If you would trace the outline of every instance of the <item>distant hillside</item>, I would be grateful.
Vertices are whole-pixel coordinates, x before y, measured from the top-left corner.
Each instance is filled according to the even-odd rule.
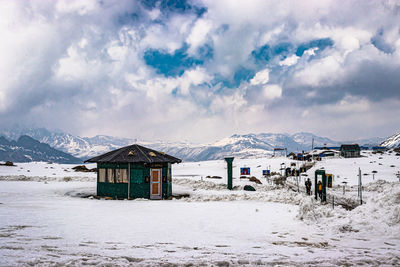
[[[91,138],[75,136],[67,133],[57,132],[53,132],[43,128],[27,128],[15,127],[10,129],[0,131],[0,134],[11,140],[17,140],[20,136],[25,135],[29,136],[41,142],[49,145],[54,148],[82,159],[87,159],[105,152],[119,148],[136,142],[136,139],[119,138],[108,136],[99,135]]]
[[[395,134],[387,139],[381,143],[381,146],[384,146],[390,148],[400,148],[400,132],[396,134]]]
[[[27,135],[49,145],[54,148],[65,152],[82,159],[87,159],[121,147],[136,143],[167,153],[187,161],[199,161],[221,159],[226,156],[230,155],[241,158],[252,158],[270,156],[273,152],[274,148],[287,148],[287,152],[298,152],[311,150],[313,140],[314,138],[314,146],[338,146],[343,143],[356,143],[371,146],[380,144],[383,140],[382,138],[375,138],[363,140],[343,141],[344,142],[335,141],[325,137],[317,136],[311,133],[300,132],[292,135],[288,134],[274,133],[246,134],[242,135],[236,134],[213,143],[207,144],[193,144],[185,142],[152,142],[134,139],[113,137],[111,136],[99,135],[91,138],[75,136],[67,133],[52,132],[42,128],[31,129],[17,128],[0,131],[0,135],[2,134],[10,139],[16,140],[22,135]]]
[[[42,143],[26,135],[21,135],[17,141],[9,141],[4,137],[0,135],[0,160],[3,161],[21,162],[42,161],[60,163],[80,163],[83,161],[75,157],[64,152],[51,148],[48,144]]]

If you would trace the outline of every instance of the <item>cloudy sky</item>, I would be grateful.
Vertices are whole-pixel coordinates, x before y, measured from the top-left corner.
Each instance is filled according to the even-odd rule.
[[[17,123],[24,126],[56,129],[83,136],[102,134],[145,139],[186,140],[197,142],[211,142],[235,133],[285,132],[290,133],[305,131],[336,139],[350,139],[388,136],[400,130],[400,3],[396,1],[323,1],[209,0],[202,1],[168,0],[103,0],[17,1],[0,1],[0,128]]]

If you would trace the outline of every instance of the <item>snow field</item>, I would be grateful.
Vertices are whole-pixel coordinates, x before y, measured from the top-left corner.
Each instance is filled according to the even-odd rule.
[[[390,165],[400,165],[393,155],[370,155],[369,158],[349,159],[325,159],[317,164],[329,173],[337,174],[355,185],[358,178],[352,174],[360,167],[365,169],[371,164],[386,180],[374,180],[364,184],[366,204],[349,211],[338,206],[322,205],[312,197],[270,184],[261,175],[261,170],[270,165],[272,171],[278,171],[284,161],[287,166],[293,161],[285,158],[234,160],[234,191],[226,190],[226,163],[222,161],[193,162],[173,165],[173,194],[186,194],[191,196],[167,201],[132,200],[102,200],[78,197],[84,195],[96,194],[95,174],[66,172],[74,166],[53,166],[55,175],[48,175],[48,165],[44,163],[17,164],[31,170],[27,177],[16,174],[15,167],[0,167],[0,266],[41,265],[81,265],[158,266],[164,264],[178,264],[237,266],[271,265],[282,266],[335,266],[350,265],[375,266],[400,264],[400,184],[391,169]],[[239,167],[251,167],[251,174],[262,180],[261,186],[240,178]],[[252,185],[258,191],[250,192],[241,190],[246,183]],[[333,194],[341,194],[340,185],[329,190]],[[349,186],[348,196],[354,196],[354,190]],[[210,179],[205,176],[221,176],[221,179]],[[312,179],[314,170],[306,172]],[[380,158],[382,165],[373,163]],[[70,179],[64,180],[64,171]]]
[[[90,172],[75,172],[72,168],[79,164],[62,164],[42,162],[31,162],[29,163],[15,163],[16,166],[0,166],[0,180],[40,180],[55,181],[62,180],[66,177],[70,177],[76,179],[82,178],[93,179],[97,178],[96,173]],[[86,167],[90,169],[96,167],[96,164],[85,164]]]

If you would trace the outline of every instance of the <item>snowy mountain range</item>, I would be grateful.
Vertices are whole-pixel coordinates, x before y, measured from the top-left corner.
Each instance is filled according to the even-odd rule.
[[[93,156],[137,142],[135,139],[118,138],[114,137],[99,135],[91,138],[75,136],[67,133],[50,131],[44,128],[27,128],[15,127],[7,130],[0,131],[0,136],[3,136],[11,140],[17,140],[20,136],[25,135],[29,136],[41,142],[49,145],[54,148],[82,159],[86,159]]]
[[[377,138],[341,142],[332,140],[324,137],[320,137],[310,133],[283,134],[271,133],[249,134],[240,135],[236,134],[213,143],[207,144],[193,144],[185,142],[163,142],[161,141],[153,142],[142,140],[99,135],[92,137],[81,137],[72,135],[67,133],[51,131],[43,128],[27,128],[15,127],[7,130],[0,131],[0,136],[2,135],[11,140],[16,140],[22,135],[27,135],[54,148],[82,159],[86,159],[118,148],[124,146],[136,143],[173,155],[186,161],[197,161],[221,159],[228,155],[243,158],[252,158],[268,156],[273,153],[274,148],[287,148],[287,152],[298,152],[310,150],[314,138],[314,147],[321,146],[338,146],[343,143],[357,143],[361,145],[378,145],[385,139]]]
[[[381,143],[381,146],[384,146],[390,148],[400,148],[400,132],[396,134],[395,134],[387,139],[385,141]]]
[[[17,141],[12,140],[10,141],[0,135],[0,160],[3,161],[21,162],[42,161],[60,163],[81,163],[82,160],[73,156],[69,154],[55,149],[49,146],[48,144],[42,143],[26,135],[21,135]]]

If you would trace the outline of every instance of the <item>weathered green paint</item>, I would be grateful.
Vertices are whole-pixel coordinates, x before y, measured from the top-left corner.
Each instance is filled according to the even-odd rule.
[[[130,194],[131,198],[146,198],[146,199],[150,198],[150,187],[149,180],[148,178],[146,183],[146,177],[150,177],[150,168],[145,167],[140,165],[131,165],[131,175],[130,173],[131,189]]]
[[[227,176],[228,174],[227,179],[227,186],[229,190],[232,190],[233,185],[232,184],[232,163],[234,159],[234,157],[227,157],[228,158],[225,158],[226,163],[227,161],[227,173],[228,171]]]
[[[130,169],[130,175],[128,174],[130,178],[130,190],[129,194],[130,198],[143,198],[150,199],[150,172],[151,166],[145,166],[142,164],[131,164]],[[115,183],[99,182],[99,174],[97,174],[97,196],[106,196],[116,198],[127,198],[128,194],[128,183]],[[159,167],[157,166],[154,167],[163,169],[161,174],[162,180],[162,191],[161,191],[163,199],[169,198],[172,194],[172,184],[170,180],[171,170],[171,165],[165,164]],[[97,166],[99,168],[111,169],[124,168],[128,169],[128,164],[99,163]]]
[[[97,183],[97,195],[100,196],[107,196],[115,198],[126,198],[127,196],[127,184],[121,183]]]

